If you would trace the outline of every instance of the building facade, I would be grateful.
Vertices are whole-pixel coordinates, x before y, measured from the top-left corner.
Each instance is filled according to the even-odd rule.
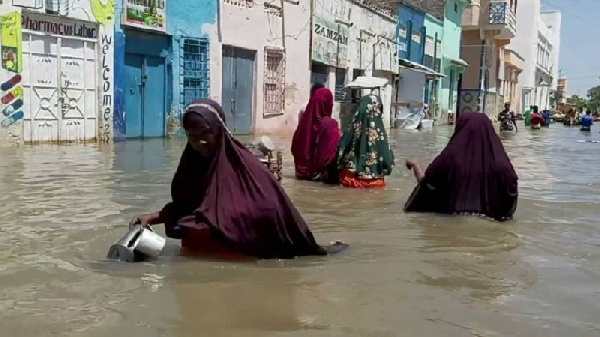
[[[210,39],[206,28],[214,24],[216,19],[217,5],[214,1],[203,0],[194,2],[187,2],[183,0],[155,0],[144,2],[132,0],[119,0],[116,9],[115,44],[115,104],[114,127],[116,139],[135,138],[163,137],[177,129],[182,109],[194,99],[210,97]]]
[[[396,107],[395,111],[397,119],[403,119],[414,109],[421,109],[426,104],[433,103],[433,114],[437,109],[437,105],[439,89],[439,79],[445,75],[440,73],[442,52],[443,24],[439,16],[426,12],[427,8],[413,6],[418,5],[425,6],[420,2],[410,3],[404,2],[399,5],[397,27],[398,53],[400,72],[398,84]],[[443,6],[441,15],[443,19]]]
[[[0,70],[2,97],[2,113],[0,117],[0,145],[16,145],[26,143],[44,143],[113,141],[114,83],[113,63],[114,43],[114,2],[94,0],[35,1],[14,0],[0,3],[2,66]]]
[[[519,98],[522,110],[531,105],[536,105],[541,109],[551,109],[555,107],[554,93],[557,89],[560,42],[561,18],[561,13],[556,11],[542,12],[540,0],[519,1],[517,14],[519,35],[511,43],[511,47],[524,58],[524,70],[521,76]]]
[[[210,39],[211,97],[221,103],[225,111],[228,127],[234,134],[272,133],[283,129],[294,128],[298,113],[308,99],[310,75],[309,58],[308,52],[310,37],[310,1],[295,2],[281,1],[262,4],[251,0],[234,1],[224,0],[220,2],[216,23],[210,29]]]
[[[345,85],[360,76],[385,77],[388,81],[381,94],[384,111],[383,119],[386,126],[391,126],[391,117],[390,113],[395,91],[395,82],[398,71],[398,64],[396,54],[396,19],[392,11],[371,5],[371,1],[355,0],[338,1],[334,0],[315,1],[312,20],[312,31],[310,51],[311,69],[311,78],[310,83],[323,83],[335,93],[334,115],[345,124],[345,119],[353,105],[347,91],[344,90]]]
[[[495,116],[501,110],[505,100],[505,87],[513,88],[517,85],[519,78],[506,73],[506,63],[511,61],[505,58],[506,47],[517,34],[517,0],[474,0],[466,7],[463,17],[463,25],[461,49],[461,56],[468,64],[462,77],[459,101],[459,113],[465,111],[478,111],[483,112],[490,116]]]
[[[424,55],[422,64],[426,67],[433,70],[437,73],[442,74],[443,41],[444,35],[443,19],[439,19],[430,14],[426,14],[424,24],[425,30]],[[437,76],[426,76],[424,101],[428,106],[433,117],[438,118],[440,113],[440,98],[441,82],[444,76],[439,75]]]
[[[461,58],[462,20],[462,16],[467,5],[471,3],[471,0],[448,0],[445,8],[443,25],[442,56],[442,72],[446,76],[441,79],[441,88],[438,102],[439,110],[439,120],[443,122],[447,120],[447,116],[448,112],[455,113],[457,109],[459,80],[468,63]]]

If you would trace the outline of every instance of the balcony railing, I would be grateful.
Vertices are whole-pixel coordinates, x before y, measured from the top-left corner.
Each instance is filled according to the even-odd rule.
[[[516,15],[513,9],[512,9],[509,1],[490,1],[489,6],[489,25],[506,25],[513,34],[516,33]]]

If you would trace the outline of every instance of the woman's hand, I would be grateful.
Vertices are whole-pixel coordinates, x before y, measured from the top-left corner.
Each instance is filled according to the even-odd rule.
[[[131,227],[139,224],[143,226],[144,227],[149,227],[154,224],[156,224],[159,218],[159,217],[158,213],[154,213],[150,214],[141,214],[137,216],[136,216],[130,221],[129,226]]]

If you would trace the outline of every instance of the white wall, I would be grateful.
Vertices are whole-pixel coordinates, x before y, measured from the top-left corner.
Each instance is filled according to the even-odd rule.
[[[520,0],[517,5],[517,33],[510,43],[510,49],[514,50],[524,58],[524,69],[519,78],[520,86],[524,88],[531,88],[535,86],[535,71],[537,56],[537,41],[539,28],[538,27],[540,13],[541,7],[540,0]]]
[[[308,51],[310,32],[310,0],[301,0],[298,5],[284,2],[284,20],[260,3],[256,3],[250,8],[238,6],[226,1],[220,0],[220,15],[215,25],[204,25],[203,30],[208,32],[211,43],[210,50],[211,60],[210,64],[211,74],[211,98],[221,103],[222,97],[222,46],[227,45],[241,48],[256,51],[254,90],[254,132],[259,133],[268,133],[295,128],[298,113],[304,106],[308,100],[310,85],[310,67]],[[284,47],[282,36],[282,22],[285,22],[285,37],[286,62],[285,85],[285,110],[283,115],[263,119],[264,105],[264,95],[263,91],[265,64],[265,47]],[[281,2],[275,1],[272,5],[281,6]],[[245,1],[240,1],[236,3],[245,3]]]
[[[548,102],[551,91],[556,89],[557,85],[559,66],[560,38],[561,15],[558,11],[546,12],[541,12],[541,5],[540,0],[518,1],[517,12],[517,36],[511,40],[510,47],[524,58],[524,70],[519,77],[520,95],[522,99],[521,105],[523,109],[531,105],[538,105],[540,109],[550,108]],[[540,80],[546,81],[550,79],[550,87],[540,86]],[[545,51],[538,48],[541,44],[550,54],[545,56]],[[545,73],[550,71],[550,76]]]
[[[396,20],[390,16],[367,7],[362,1],[348,0],[341,1],[337,0],[321,0],[315,2],[314,14],[334,23],[339,20],[352,25],[348,27],[349,33],[348,55],[346,83],[352,80],[353,69],[360,69],[365,70],[365,76],[371,76],[384,77],[388,79],[388,84],[382,91],[382,99],[384,107],[383,121],[386,126],[390,125],[391,114],[390,114],[394,91],[391,74],[398,74],[398,64],[395,41]],[[330,89],[334,91],[336,81],[335,68],[330,67],[330,71],[328,85]],[[334,107],[334,115],[338,120],[342,109],[341,104],[336,103]],[[374,66],[376,73],[372,74]],[[375,58],[373,53],[375,48]]]
[[[96,61],[97,67],[97,87],[101,89],[97,94],[98,103],[97,130],[98,141],[110,142],[113,138],[113,124],[114,104],[113,100],[114,90],[114,4],[113,0],[64,0],[59,3],[66,5],[61,8],[61,14],[66,18],[89,22],[90,28],[97,29],[97,45],[96,49],[98,57]],[[23,143],[23,119],[8,127],[0,127],[0,146],[4,145],[2,139],[9,138],[13,144]],[[15,0],[0,2],[0,15],[22,11],[22,7],[13,6],[13,2],[31,4],[33,1],[21,1]],[[62,16],[54,15],[45,15],[47,1],[43,1],[40,9],[27,8],[27,11],[43,14],[42,18],[49,18],[48,21],[57,22],[64,20]],[[9,71],[0,68],[0,83],[13,76]],[[29,106],[24,96],[24,107]],[[25,117],[30,112],[25,111]]]
[[[551,42],[553,46],[553,50],[551,56],[551,61],[554,66],[552,70],[553,78],[551,89],[556,91],[560,67],[560,61],[559,57],[560,53],[561,41],[562,13],[558,11],[545,11],[541,13],[541,17],[542,21],[546,24],[551,33]]]

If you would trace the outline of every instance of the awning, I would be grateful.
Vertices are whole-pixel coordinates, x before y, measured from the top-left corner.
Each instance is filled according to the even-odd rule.
[[[375,77],[366,77],[362,76],[355,79],[355,80],[347,84],[344,88],[355,89],[365,89],[380,88],[385,86],[388,82],[387,78]]]
[[[439,78],[446,77],[445,75],[438,72],[430,68],[412,61],[404,59],[399,59],[399,64],[400,68],[410,69],[411,70],[423,73],[428,77],[435,78]]]
[[[469,66],[468,62],[464,61],[465,60],[458,58],[460,59],[449,59],[450,63],[455,66],[461,67],[467,67]]]

